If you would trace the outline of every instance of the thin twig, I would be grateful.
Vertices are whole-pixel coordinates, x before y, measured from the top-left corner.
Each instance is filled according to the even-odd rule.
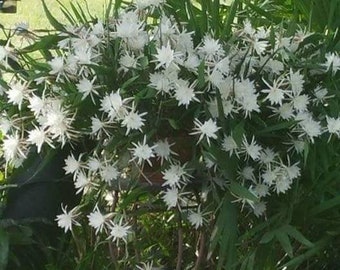
[[[204,258],[205,250],[205,238],[206,238],[205,234],[202,229],[199,234],[198,243],[199,241],[199,250],[197,258],[193,270],[199,270]]]
[[[176,270],[180,270],[181,269],[183,253],[183,230],[182,225],[181,212],[179,208],[177,208],[178,224],[178,246],[177,257],[177,261]]]
[[[116,256],[117,252],[117,248],[114,246],[112,241],[108,241],[109,249],[110,256],[111,260],[115,266],[116,268],[118,265],[118,264]],[[113,196],[113,200],[111,208],[111,212],[115,212],[116,207],[118,200],[119,195],[119,191],[115,190]],[[116,269],[118,269],[117,267]]]

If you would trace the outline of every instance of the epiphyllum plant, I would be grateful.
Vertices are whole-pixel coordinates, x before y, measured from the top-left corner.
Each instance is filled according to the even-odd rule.
[[[93,228],[99,242],[105,240],[118,246],[134,244],[142,225],[138,218],[138,212],[152,211],[153,204],[162,209],[161,214],[169,216],[173,211],[178,217],[178,226],[191,226],[192,230],[211,233],[224,200],[240,203],[240,209],[246,218],[250,212],[258,218],[266,214],[267,200],[270,196],[283,196],[299,178],[308,146],[324,133],[331,138],[340,136],[340,118],[327,115],[323,105],[329,94],[323,84],[316,85],[313,77],[327,73],[338,74],[340,57],[331,52],[321,59],[307,39],[313,34],[298,30],[289,36],[281,26],[255,28],[247,19],[235,27],[232,38],[225,40],[208,31],[201,38],[186,28],[186,22],[175,21],[163,1],[139,1],[118,10],[114,16],[109,15],[106,21],[90,21],[63,26],[52,20],[59,31],[52,42],[55,46],[43,51],[47,61],[32,58],[28,52],[44,43],[44,36],[33,45],[18,53],[7,46],[0,48],[1,66],[7,72],[13,72],[8,60],[14,60],[21,64],[24,71],[14,72],[10,82],[3,81],[1,129],[4,136],[2,147],[6,163],[19,166],[32,150],[44,153],[47,149],[73,145],[77,151],[70,152],[64,167],[66,176],[72,173],[75,187],[82,196],[81,204],[72,210],[62,205],[62,213],[56,217],[57,224],[66,231],[73,230],[83,222]],[[145,190],[150,186],[156,187],[145,200]],[[178,266],[182,259],[179,251]],[[155,175],[163,179],[155,181]]]

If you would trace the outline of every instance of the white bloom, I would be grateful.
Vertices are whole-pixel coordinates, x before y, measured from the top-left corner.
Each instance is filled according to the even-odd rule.
[[[335,75],[340,68],[340,58],[337,53],[332,52],[334,53],[327,53],[326,56],[326,63],[322,64],[326,67],[327,71],[330,70],[332,70],[332,74]]]
[[[281,193],[285,193],[290,187],[292,183],[292,182],[286,174],[282,174],[277,177],[275,182],[274,189],[276,190],[277,194]]]
[[[105,182],[109,183],[114,180],[116,180],[119,176],[119,172],[115,166],[113,165],[104,165],[106,166],[101,166],[100,170],[100,174],[102,178],[103,178]]]
[[[154,153],[157,154],[155,155],[161,159],[161,164],[163,164],[164,159],[169,161],[171,153],[172,154],[177,154],[173,152],[170,147],[174,144],[169,144],[168,140],[166,139],[163,140],[160,140],[156,142],[154,149]]]
[[[13,125],[12,121],[4,117],[0,117],[0,131],[3,135],[7,135],[9,131],[10,131],[13,126]]]
[[[33,112],[36,117],[42,112],[45,106],[45,102],[41,97],[34,95],[33,96],[28,98],[29,102],[28,108]]]
[[[183,167],[179,165],[175,164],[172,164],[169,168],[162,172],[163,176],[163,179],[166,181],[161,185],[164,186],[168,185],[171,187],[181,187],[179,186],[187,181],[187,175],[185,171],[184,166]]]
[[[178,189],[175,187],[170,187],[172,188],[168,188],[165,192],[164,190],[162,198],[165,203],[166,204],[168,209],[175,207],[177,204],[179,197]]]
[[[277,112],[280,118],[284,119],[282,120],[287,120],[292,118],[294,117],[294,113],[293,106],[291,103],[284,103],[278,108],[274,108],[273,110]]]
[[[74,185],[77,190],[76,194],[77,194],[83,191],[86,193],[87,189],[91,183],[90,179],[83,171],[79,171],[76,176],[76,177],[74,181]]]
[[[89,221],[89,225],[95,229],[96,234],[101,233],[103,229],[105,224],[106,224],[106,220],[105,216],[101,213],[97,205],[96,205],[93,211],[87,216]]]
[[[197,212],[191,211],[188,217],[188,220],[192,226],[194,226],[196,230],[203,225],[204,219],[202,214],[199,208]]]
[[[48,62],[51,68],[51,71],[48,73],[52,75],[57,75],[57,79],[62,73],[63,75],[65,68],[64,58],[62,57],[56,57],[49,61]]]
[[[138,20],[138,17],[136,13],[132,11],[128,11],[130,12],[123,13],[120,20],[119,21],[116,26],[116,36],[125,39],[129,39],[137,37],[142,30],[143,26],[143,23]]]
[[[177,81],[175,85],[175,93],[174,95],[176,100],[179,101],[178,105],[185,105],[186,107],[187,108],[191,101],[192,102],[193,100],[198,101],[199,101],[195,96],[194,88],[196,84],[196,82],[192,83],[189,87],[189,82],[181,79]]]
[[[109,238],[112,238],[112,241],[118,241],[121,239],[126,242],[126,239],[130,231],[131,226],[130,226],[126,224],[122,224],[122,217],[119,222],[120,223],[116,223],[111,221],[110,231],[110,235]]]
[[[158,62],[158,63],[155,68],[157,69],[161,67],[169,68],[170,64],[174,63],[177,58],[181,55],[172,49],[168,41],[167,46],[163,46],[159,49],[158,47],[157,50],[157,54],[155,54],[156,62]]]
[[[126,53],[122,55],[119,60],[120,68],[124,73],[130,71],[128,70],[135,69],[137,66],[137,60],[133,54],[131,55],[128,53]]]
[[[29,133],[27,141],[31,143],[31,144],[35,144],[37,147],[37,152],[40,153],[42,146],[45,142],[49,144],[52,148],[53,147],[52,142],[52,140],[48,138],[45,131],[40,128],[36,128],[28,132]]]
[[[73,154],[70,154],[65,160],[65,166],[62,168],[65,170],[65,174],[74,174],[76,175],[80,170],[82,166],[81,159],[82,155],[79,155],[78,160],[76,159],[75,158]]]
[[[19,158],[26,158],[26,156],[24,153],[23,145],[18,135],[16,134],[14,135],[10,135],[6,136],[3,140],[3,145],[2,147],[4,152],[4,156],[7,162],[8,161],[13,160]]]
[[[216,122],[211,119],[208,120],[203,123],[202,123],[196,118],[194,121],[195,127],[193,130],[195,131],[189,134],[191,135],[195,135],[199,134],[200,136],[198,142],[199,143],[205,136],[209,145],[210,145],[210,138],[216,139],[217,137],[216,132],[221,128],[217,127],[217,126]]]
[[[72,135],[72,133],[75,133],[71,125],[74,121],[75,115],[73,115],[66,109],[59,105],[56,106],[52,105],[45,113],[46,120],[42,124],[42,128],[47,130],[48,132],[52,134],[52,139],[57,138],[61,141],[64,146],[65,142],[66,138],[71,139]]]
[[[246,137],[245,134],[242,141],[242,151],[240,151],[240,153],[243,152],[246,154],[246,158],[251,157],[254,161],[259,159],[261,155],[262,147],[256,143],[255,138],[253,135],[251,142],[249,144]]]
[[[243,80],[235,82],[234,89],[235,95],[235,99],[239,104],[244,111],[246,116],[250,116],[251,112],[255,111],[258,112],[260,111],[259,106],[257,102],[258,93],[256,93],[254,83],[248,79],[243,79]]]
[[[296,95],[300,95],[300,94],[303,90],[304,79],[303,75],[301,75],[299,71],[298,71],[294,73],[291,68],[290,71],[290,78],[289,80],[292,87],[293,94]]]
[[[137,164],[142,165],[143,161],[147,161],[150,166],[152,166],[151,160],[150,159],[154,157],[154,153],[153,149],[157,146],[155,145],[151,147],[147,144],[146,143],[146,136],[144,136],[143,143],[139,142],[136,144],[137,143],[132,143],[134,146],[135,147],[131,149],[133,157],[131,161],[137,159]]]
[[[123,100],[120,94],[120,93],[119,89],[117,92],[113,93],[113,92],[104,96],[104,97],[101,101],[101,106],[100,110],[106,112],[110,118],[112,120],[113,120],[117,118],[123,118],[126,114],[127,113],[126,108],[124,104],[127,100]]]
[[[268,94],[265,100],[269,100],[271,105],[277,104],[282,105],[282,102],[284,98],[284,90],[280,88],[284,81],[282,80],[281,79],[278,83],[275,79],[273,82],[273,86],[272,86],[264,79],[263,78],[264,83],[268,86],[269,89],[265,89],[260,92],[266,93]]]
[[[9,102],[15,104],[13,105],[18,105],[19,110],[21,110],[22,104],[23,101],[27,94],[28,89],[26,83],[16,82],[17,83],[13,83],[10,85],[10,89],[7,92],[8,100]]]
[[[129,134],[131,130],[138,130],[142,131],[142,129],[141,129],[144,124],[145,119],[144,119],[141,117],[147,114],[147,112],[144,112],[139,114],[132,109],[132,110],[125,115],[123,120],[121,124],[122,126],[127,128],[125,136]]]
[[[74,219],[80,214],[76,212],[79,210],[76,207],[71,210],[68,213],[67,210],[67,206],[65,206],[65,209],[62,205],[62,214],[58,215],[57,216],[55,220],[56,220],[59,227],[64,229],[65,233],[70,230],[71,232],[72,230],[72,225],[75,225],[80,226],[79,222],[78,222]]]
[[[266,203],[261,201],[260,202],[256,202],[252,205],[253,209],[253,212],[256,217],[262,216],[265,213],[266,209]]]
[[[97,172],[102,166],[101,162],[100,161],[100,160],[95,157],[91,157],[88,159],[87,166],[88,170],[91,172]]]
[[[299,113],[295,118],[296,121],[299,121],[298,124],[301,128],[302,132],[301,136],[305,134],[307,135],[312,142],[314,142],[314,138],[319,137],[322,133],[322,131],[321,124],[313,119],[312,116],[307,113]]]
[[[278,154],[273,151],[273,150],[269,148],[265,148],[265,150],[264,148],[262,152],[261,150],[260,157],[260,161],[265,164],[269,164],[273,162],[274,162],[275,158],[277,155]]]
[[[332,134],[336,134],[339,138],[340,134],[340,118],[335,118],[327,116],[326,115],[327,126],[328,132]]]
[[[298,95],[294,97],[293,97],[292,101],[293,105],[293,108],[298,112],[300,112],[307,111],[307,107],[309,103],[309,99],[308,95],[304,94],[302,95]]]
[[[258,183],[252,188],[252,192],[259,198],[267,196],[269,193],[269,189],[268,185],[260,183]]]
[[[235,150],[237,150],[238,147],[235,141],[232,136],[225,136],[222,142],[222,150],[227,151],[225,152],[229,152],[229,156],[231,156]]]
[[[271,169],[269,166],[261,176],[263,180],[263,183],[269,186],[271,186],[275,181],[279,174],[280,168],[276,167],[278,168]]]
[[[218,39],[213,39],[211,36],[207,35],[206,35],[203,40],[203,42],[202,46],[198,48],[199,53],[209,62],[216,62],[220,60],[224,55],[224,51]]]
[[[247,180],[253,181],[255,180],[254,169],[254,168],[250,166],[246,166],[240,171],[239,172],[239,173],[242,179]]]
[[[93,84],[96,79],[96,77],[94,77],[91,82],[90,80],[86,78],[82,78],[79,82],[80,83],[76,84],[78,90],[83,96],[82,95],[82,100],[86,98],[89,95],[93,93],[98,95],[98,93],[95,89]]]

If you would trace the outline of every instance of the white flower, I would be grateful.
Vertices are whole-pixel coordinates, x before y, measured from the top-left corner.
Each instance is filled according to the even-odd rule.
[[[125,135],[127,135],[129,134],[131,130],[138,130],[142,131],[142,129],[141,129],[144,124],[145,119],[144,119],[141,117],[147,114],[147,112],[139,113],[134,111],[134,109],[133,109],[125,115],[123,120],[121,124],[122,126],[127,128]]]
[[[119,172],[115,166],[113,165],[102,165],[100,169],[100,174],[102,178],[103,178],[105,182],[109,183],[114,180],[118,178],[119,176]]]
[[[300,94],[303,90],[304,79],[303,75],[300,74],[299,71],[298,71],[294,73],[291,68],[290,71],[290,77],[289,81],[292,87],[293,94],[296,95],[300,95]]]
[[[261,201],[259,202],[255,202],[252,206],[254,215],[257,217],[259,217],[265,214],[266,210],[266,203]]]
[[[34,95],[33,96],[28,98],[29,102],[28,108],[33,112],[36,117],[42,112],[45,106],[45,102],[41,97]]]
[[[168,140],[165,138],[164,140],[160,140],[155,143],[154,152],[158,158],[159,157],[161,160],[161,164],[163,164],[164,159],[169,161],[171,153],[172,154],[177,154],[173,152],[170,147],[174,144],[169,144]]]
[[[23,147],[24,147],[18,135],[16,134],[14,135],[10,135],[6,136],[3,140],[3,145],[2,147],[4,152],[4,156],[7,162],[8,161],[13,160],[19,158],[26,158]]]
[[[128,53],[126,53],[122,55],[119,60],[120,68],[124,73],[130,71],[128,70],[135,69],[137,66],[137,60],[133,54],[131,55]]]
[[[81,159],[82,155],[79,155],[78,160],[76,159],[75,158],[73,154],[70,154],[65,160],[65,166],[62,168],[65,170],[65,174],[72,174],[76,175],[78,173],[82,166]]]
[[[40,153],[42,146],[45,142],[49,144],[52,148],[53,147],[52,142],[52,140],[48,138],[45,131],[40,128],[36,128],[28,132],[28,137],[27,141],[32,144],[35,144],[37,147],[37,152]]]
[[[205,136],[209,145],[210,145],[210,138],[217,139],[217,135],[216,132],[221,128],[217,127],[217,126],[216,122],[211,119],[208,120],[203,123],[202,123],[196,118],[194,121],[195,127],[193,130],[195,131],[189,134],[191,135],[195,135],[199,134],[200,135],[199,139],[197,143],[199,143]]]
[[[321,124],[313,119],[312,116],[307,113],[299,113],[295,118],[296,121],[299,121],[298,124],[301,127],[302,131],[301,135],[299,136],[307,135],[311,141],[312,142],[314,142],[314,138],[319,137],[322,133],[322,131]]]
[[[192,226],[194,226],[196,230],[203,225],[204,219],[202,214],[199,208],[197,212],[191,211],[188,217],[188,220]]]
[[[121,239],[126,242],[126,239],[130,231],[131,226],[130,226],[126,224],[122,224],[123,220],[122,217],[119,222],[120,223],[116,223],[112,221],[111,220],[110,230],[110,234],[109,238],[112,238],[112,241],[116,241],[117,239],[117,242]]]
[[[125,39],[129,39],[137,37],[142,30],[143,26],[143,22],[139,22],[138,17],[136,13],[132,11],[128,11],[130,12],[123,13],[119,22],[117,23],[116,28],[116,36]]]
[[[261,155],[262,147],[256,143],[254,135],[253,137],[252,135],[252,139],[250,143],[249,144],[245,135],[244,136],[242,142],[242,151],[239,152],[242,153],[242,152],[246,154],[246,158],[250,157],[255,161],[259,159]]]
[[[58,215],[57,216],[55,220],[56,220],[59,227],[64,229],[65,233],[70,230],[71,232],[72,230],[72,225],[75,225],[80,226],[79,222],[78,222],[74,219],[79,215],[77,207],[74,208],[68,212],[67,211],[67,206],[65,206],[65,209],[62,205],[62,214]]]
[[[136,270],[161,270],[161,268],[159,268],[153,267],[153,262],[144,263],[144,261],[141,266],[136,265]],[[146,1],[144,0],[139,0],[142,1]]]
[[[271,105],[277,104],[282,105],[282,102],[284,98],[284,90],[280,88],[284,81],[282,80],[281,79],[278,83],[275,79],[273,82],[273,86],[272,86],[264,79],[262,79],[264,82],[269,88],[270,89],[265,89],[260,92],[267,93],[268,93],[267,98],[266,96],[265,100],[269,100]]]
[[[99,232],[101,233],[106,223],[106,218],[100,211],[97,205],[96,205],[93,211],[87,216],[89,221],[89,225],[95,229],[95,233],[98,234]]]
[[[55,57],[50,61],[48,61],[48,64],[50,65],[51,69],[52,70],[48,73],[52,75],[57,75],[57,77],[58,79],[60,75],[64,73],[65,67],[64,58],[62,57]]]
[[[335,52],[331,53],[327,53],[326,56],[326,63],[322,64],[326,67],[327,72],[329,70],[332,70],[332,74],[335,75],[340,68],[340,58],[337,53],[333,53]]]
[[[207,35],[206,35],[203,40],[203,42],[202,46],[198,48],[199,53],[209,62],[216,62],[220,60],[224,55],[224,51],[218,39],[213,39],[211,36]]]
[[[232,136],[225,136],[222,142],[222,150],[227,151],[225,152],[229,152],[229,156],[231,156],[235,150],[237,150],[238,147],[235,141]]]
[[[119,89],[117,92],[113,93],[113,92],[104,96],[104,97],[101,101],[101,106],[100,110],[106,112],[112,121],[113,120],[117,118],[123,118],[126,114],[127,113],[126,108],[123,104],[128,100],[123,100],[120,94],[120,93]]]
[[[267,196],[269,193],[269,189],[268,185],[262,183],[258,183],[253,187],[252,188],[252,192],[259,198]]]
[[[89,95],[93,93],[98,95],[98,93],[95,89],[93,85],[95,80],[96,80],[96,77],[94,77],[91,82],[90,80],[86,78],[82,78],[79,82],[80,83],[76,84],[78,90],[83,96],[82,95],[82,100],[86,98]]]
[[[171,47],[169,42],[168,41],[167,46],[163,46],[159,49],[158,47],[157,50],[157,54],[155,54],[156,62],[158,62],[158,63],[155,68],[157,69],[161,67],[163,67],[167,68],[177,59],[180,54],[175,52]]]
[[[79,171],[76,175],[74,183],[74,185],[77,190],[76,194],[77,194],[83,191],[86,193],[87,189],[91,183],[90,179],[83,171]]]
[[[309,99],[308,95],[304,94],[302,95],[298,95],[294,97],[293,97],[292,101],[293,105],[293,108],[298,112],[300,112],[307,111],[307,107],[309,103]]]
[[[250,113],[254,111],[258,112],[260,111],[259,106],[257,102],[258,93],[256,93],[254,83],[248,79],[243,79],[240,81],[235,81],[234,88],[235,96],[235,100],[239,103],[241,107],[245,112],[246,118],[249,114],[250,117]]]
[[[269,148],[265,148],[265,150],[264,148],[262,152],[261,150],[260,157],[260,161],[265,164],[269,164],[273,162],[274,162],[275,159],[278,154],[273,151],[273,150]]]
[[[289,189],[292,183],[291,179],[285,174],[281,174],[276,178],[274,188],[276,190],[277,194],[284,193]]]
[[[52,139],[59,138],[59,140],[62,144],[63,146],[66,142],[66,138],[69,139],[76,133],[73,129],[71,125],[75,119],[75,115],[73,115],[66,109],[61,106],[51,106],[45,113],[45,119],[46,119],[44,123],[42,123],[42,128],[47,130],[48,132],[52,134]]]
[[[13,124],[11,120],[7,118],[3,117],[0,117],[0,131],[3,135],[7,135],[9,131],[10,131],[13,126]]]
[[[183,167],[179,165],[175,164],[171,164],[169,168],[162,172],[163,176],[163,179],[166,181],[161,185],[164,186],[168,185],[171,187],[179,187],[184,183],[187,181],[187,175],[185,171],[184,166]]]
[[[168,188],[166,191],[162,192],[163,194],[162,198],[165,203],[166,204],[168,209],[170,209],[176,206],[178,201],[179,197],[178,189],[175,187],[170,187],[172,188]]]
[[[291,103],[284,103],[278,108],[273,108],[273,109],[279,116],[281,118],[284,120],[286,120],[290,119],[294,117],[294,113],[293,106]]]
[[[147,144],[146,143],[146,136],[144,136],[143,143],[139,142],[136,144],[137,143],[132,143],[135,147],[131,149],[132,151],[133,158],[130,160],[132,161],[136,159],[137,159],[137,163],[138,165],[142,165],[143,161],[147,161],[150,166],[152,166],[151,160],[150,159],[154,157],[154,153],[153,149],[157,146],[155,145],[151,147]]]
[[[332,134],[336,134],[339,138],[340,136],[340,118],[335,118],[327,116],[326,115],[327,126],[328,132]]]
[[[99,159],[95,157],[90,157],[87,162],[87,167],[90,172],[97,172],[102,166],[102,165]]]
[[[186,107],[187,108],[191,101],[196,100],[194,101],[199,101],[195,96],[194,88],[196,84],[196,82],[192,83],[189,87],[189,82],[181,79],[177,81],[175,85],[175,95],[174,93],[175,99],[179,101],[178,105],[185,105]]]
[[[16,82],[17,83],[13,83],[10,85],[10,89],[7,92],[8,100],[9,102],[15,104],[13,105],[18,105],[19,110],[21,110],[22,104],[23,101],[27,94],[28,89],[26,83]]]

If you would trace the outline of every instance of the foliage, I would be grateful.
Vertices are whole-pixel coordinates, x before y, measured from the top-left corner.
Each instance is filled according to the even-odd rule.
[[[110,269],[149,269],[153,266],[174,269],[266,269],[289,268],[318,269],[336,267],[339,242],[339,138],[340,133],[339,102],[339,38],[337,33],[338,19],[334,16],[338,1],[326,1],[314,5],[301,1],[235,1],[230,5],[215,1],[138,1],[134,4],[117,1],[108,5],[106,16],[101,21],[86,13],[80,5],[70,3],[70,9],[60,5],[68,25],[56,19],[43,1],[46,15],[55,30],[34,37],[34,42],[23,48],[14,48],[11,43],[12,33],[5,33],[8,39],[0,48],[1,69],[6,76],[1,81],[2,90],[1,107],[4,112],[1,121],[5,165],[16,167],[34,151],[45,157],[51,148],[60,149],[70,145],[74,148],[65,160],[64,173],[73,177],[75,186],[82,197],[80,204],[70,210],[65,204],[56,219],[60,227],[71,234],[70,250],[49,264],[48,269],[93,269],[97,264]],[[328,11],[327,21],[317,17],[315,10],[317,5]],[[8,244],[6,231],[0,231],[0,237],[5,238],[1,247],[5,255]],[[6,264],[7,257],[3,254],[0,263]]]

